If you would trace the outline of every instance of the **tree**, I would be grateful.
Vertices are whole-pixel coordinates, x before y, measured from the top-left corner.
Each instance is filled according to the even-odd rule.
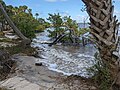
[[[28,8],[26,5],[21,6],[23,7],[23,12],[26,12]]]
[[[3,32],[5,25],[5,20],[3,15],[1,11],[0,13],[0,21],[2,25],[1,31],[2,30]],[[0,0],[1,5],[2,4],[5,9],[6,9],[6,5],[4,1],[2,0]]]
[[[35,13],[36,19],[37,21],[39,14],[38,13]]]
[[[52,26],[56,28],[56,29],[62,26],[63,22],[61,17],[59,13],[56,14],[56,13],[52,14],[49,14],[49,18],[46,20],[49,20],[51,22]]]
[[[117,52],[118,40],[118,35],[117,37],[118,29],[116,28],[117,22],[119,20],[116,20],[116,16],[113,17],[114,7],[113,5],[112,7],[112,0],[81,0],[85,3],[87,10],[87,11],[90,17],[90,22],[91,22],[90,26],[91,30],[91,34],[92,34],[94,38],[100,54],[100,56],[104,64],[108,69],[110,73],[112,80],[113,81],[115,82],[113,83],[111,83],[114,88],[111,89],[115,90],[120,90],[120,76],[119,67],[117,62],[119,62],[119,57],[114,53]],[[117,89],[114,89],[115,88]]]
[[[32,9],[28,9],[28,11],[29,15],[33,16],[32,13]]]
[[[68,31],[69,29],[69,38],[71,39],[72,43],[79,43],[79,37],[80,33],[79,35],[79,30],[77,22],[74,20],[73,21],[69,15],[69,17],[65,16],[64,18],[63,16],[64,22],[64,26],[65,26]]]
[[[50,24],[49,23],[44,20],[46,19],[40,18],[38,18],[37,22],[38,20],[39,24],[36,29],[37,32],[41,32],[45,30],[45,29],[50,27]]]
[[[25,11],[29,8],[25,5],[21,6],[20,5],[18,9],[19,11],[20,12],[27,12]]]
[[[9,24],[13,29],[16,34],[22,39],[23,39],[24,44],[23,42],[24,45],[29,44],[30,44],[31,40],[30,42],[30,39],[29,39],[22,34],[19,30],[14,24],[7,14],[4,8],[0,2],[0,9],[5,18]]]
[[[70,15],[69,17],[67,16],[61,17],[59,13],[56,14],[56,13],[52,14],[49,14],[49,18],[46,20],[49,20],[51,22],[51,26],[55,29],[51,31],[49,30],[50,35],[49,36],[55,39],[56,39],[54,44],[56,44],[58,41],[62,43],[70,43],[76,45],[74,44],[79,44],[80,42],[79,38],[80,34],[79,30],[80,30],[76,21],[71,19]]]
[[[14,14],[13,11],[13,6],[12,5],[8,5],[7,7],[6,5],[6,11],[8,14],[10,16]]]
[[[42,18],[38,18],[38,20],[40,24],[44,24],[45,22],[46,21]]]
[[[56,13],[53,14],[49,14],[49,18],[46,19],[49,20],[51,23],[52,27],[54,27],[54,31],[49,31],[51,35],[50,36],[54,38],[56,38],[60,35],[64,33],[64,29],[60,27],[64,26],[63,25],[63,22],[62,17],[58,14],[60,13],[54,14]]]
[[[12,16],[12,19],[13,21],[22,33],[22,34],[31,39],[35,37],[35,32],[34,32],[36,28],[39,24],[39,22],[32,16],[27,13],[23,12],[20,13]]]

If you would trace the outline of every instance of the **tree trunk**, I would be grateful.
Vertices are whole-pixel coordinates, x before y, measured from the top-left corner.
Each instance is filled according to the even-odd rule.
[[[54,43],[49,44],[49,46],[51,46],[58,43],[59,42],[68,34],[62,34],[58,36],[53,42]]]
[[[24,43],[23,42],[24,45],[29,44],[30,44],[31,40],[30,42],[30,39],[29,39],[23,35],[20,31],[14,24],[10,18],[7,14],[4,8],[0,2],[0,9],[5,18],[11,27],[18,36],[22,39]]]
[[[91,23],[90,25],[91,33],[95,39],[96,44],[98,48],[100,55],[101,58],[103,62],[107,65],[109,64],[110,65],[109,69],[111,74],[112,79],[113,77],[113,81],[115,80],[117,81],[115,81],[113,86],[117,86],[117,89],[112,89],[115,90],[120,90],[119,87],[120,89],[120,83],[117,83],[118,81],[120,82],[120,79],[118,74],[119,72],[119,64],[118,66],[119,59],[118,55],[115,54],[117,54],[118,42],[118,28],[117,30],[116,25],[118,20],[116,20],[116,16],[113,17],[114,7],[113,5],[112,7],[112,0],[82,0],[85,4],[87,8],[87,11],[90,17],[90,21]]]

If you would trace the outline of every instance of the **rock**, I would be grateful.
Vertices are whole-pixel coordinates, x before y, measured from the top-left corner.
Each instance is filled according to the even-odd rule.
[[[42,66],[43,65],[40,61],[39,63],[37,62],[34,64],[37,66]]]
[[[79,84],[81,82],[79,80],[75,80],[74,83],[75,84]]]
[[[97,90],[97,88],[93,86],[89,89],[92,90]]]
[[[15,76],[15,77],[7,79],[7,80],[0,82],[0,87],[5,87],[7,89],[20,90],[41,90],[39,85],[35,84],[30,82],[24,78]]]

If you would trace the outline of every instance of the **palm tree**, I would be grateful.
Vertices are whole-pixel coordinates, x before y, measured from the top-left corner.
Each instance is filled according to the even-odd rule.
[[[18,28],[17,28],[9,17],[4,9],[4,8],[0,2],[0,9],[5,18],[11,27],[11,29],[12,27],[14,31],[23,41],[23,46],[25,46],[29,44],[30,44],[31,40],[30,42],[30,39],[29,39],[22,34]]]
[[[23,12],[27,12],[25,11],[29,8],[25,5],[21,7],[23,7]]]
[[[116,16],[113,17],[114,7],[112,4],[112,0],[81,0],[85,3],[87,10],[87,11],[90,17],[90,22],[91,22],[90,26],[91,30],[91,34],[92,34],[94,38],[99,51],[100,55],[101,58],[104,63],[104,64],[108,65],[109,63],[109,67],[108,67],[110,71],[111,75],[112,79],[113,77],[113,82],[116,78],[116,80],[114,84],[114,86],[117,86],[117,89],[114,90],[120,90],[120,75],[118,71],[119,67],[118,69],[118,64],[115,63],[118,62],[119,58],[117,54],[118,40],[118,29],[116,28],[117,22],[119,20],[116,20]]]
[[[12,11],[14,15],[17,15],[19,12],[20,14],[20,12],[18,7],[14,7],[13,9],[12,7]]]
[[[13,6],[12,5],[8,5],[7,7],[6,5],[6,12],[7,12],[11,15],[14,13],[12,12]]]
[[[36,19],[37,21],[39,14],[38,13],[35,13]]]
[[[25,11],[29,8],[25,5],[23,6],[19,6],[18,10],[20,11],[18,12],[27,12]]]

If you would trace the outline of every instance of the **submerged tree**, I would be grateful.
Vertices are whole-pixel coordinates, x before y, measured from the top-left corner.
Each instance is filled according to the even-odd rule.
[[[116,16],[113,17],[114,7],[113,5],[112,7],[112,0],[81,0],[85,3],[87,10],[87,11],[90,17],[90,22],[91,22],[90,26],[91,30],[91,34],[92,34],[94,38],[100,54],[100,56],[105,66],[106,67],[107,67],[110,73],[112,79],[112,83],[113,81],[115,82],[110,84],[115,87],[111,89],[116,90],[120,90],[120,82],[119,84],[120,80],[119,67],[117,62],[119,62],[119,58],[116,54],[118,45],[118,30],[116,26],[117,24]]]
[[[52,26],[54,30],[48,30],[50,34],[48,35],[51,37],[55,39],[56,43],[58,42],[58,41],[62,43],[66,43],[74,45],[79,45],[80,43],[80,38],[78,37],[82,36],[80,35],[85,33],[89,31],[87,29],[81,30],[78,25],[76,21],[71,18],[70,16],[66,16],[62,17],[58,12],[58,14],[54,13],[56,14],[49,14],[49,18],[48,19],[51,23],[51,28]]]
[[[69,38],[71,39],[72,43],[79,43],[79,37],[80,35],[79,31],[79,27],[76,21],[71,19],[70,15],[69,17],[65,16],[63,19],[64,19],[64,26],[65,26],[68,31],[69,29]]]
[[[63,22],[62,18],[59,13],[57,14],[49,14],[49,18],[46,20],[49,20],[51,22],[51,26],[54,27],[54,31],[49,31],[51,35],[49,36],[51,37],[56,38],[60,35],[64,33],[64,29],[62,28],[61,28],[63,24]]]

